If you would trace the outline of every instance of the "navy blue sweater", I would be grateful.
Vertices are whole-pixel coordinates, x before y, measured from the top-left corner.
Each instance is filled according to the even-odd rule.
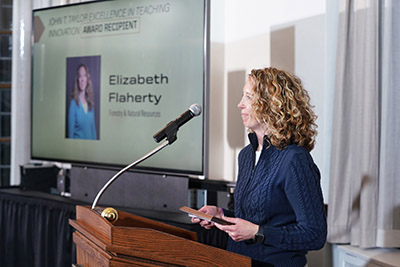
[[[277,266],[295,266],[304,267],[307,261],[305,256],[308,250],[316,250],[321,248],[325,245],[327,230],[326,219],[320,183],[320,173],[311,156],[305,148],[295,145],[290,145],[280,151],[265,141],[259,161],[255,167],[255,151],[258,145],[256,134],[249,134],[250,144],[241,150],[239,157],[239,170],[237,184],[235,190],[235,210],[230,215],[247,220],[259,225],[263,225],[265,239],[263,244],[256,243],[228,241],[228,250],[234,252],[248,256],[255,260],[268,263]]]

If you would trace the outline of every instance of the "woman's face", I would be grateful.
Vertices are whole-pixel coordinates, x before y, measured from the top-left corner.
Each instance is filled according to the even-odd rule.
[[[253,113],[252,103],[253,103],[255,96],[253,89],[253,81],[249,78],[245,84],[243,90],[243,94],[241,100],[238,105],[238,106],[241,110],[241,115],[244,126],[254,131],[254,132],[263,131],[263,129],[256,119],[254,118]]]
[[[78,72],[78,76],[79,88],[81,91],[85,91],[86,87],[87,87],[87,83],[88,79],[86,70],[83,66],[79,68]]]

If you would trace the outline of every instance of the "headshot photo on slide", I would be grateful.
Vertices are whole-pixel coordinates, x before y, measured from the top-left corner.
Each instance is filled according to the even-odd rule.
[[[87,56],[85,57],[71,57],[66,59],[66,138],[73,139],[81,139],[98,140],[100,139],[99,124],[100,85],[100,70],[101,56]]]

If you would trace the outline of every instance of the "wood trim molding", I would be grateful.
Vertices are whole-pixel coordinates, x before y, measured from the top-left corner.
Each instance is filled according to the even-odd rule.
[[[0,30],[0,34],[5,34],[6,35],[7,34],[12,35],[12,31],[8,30]]]
[[[11,83],[0,83],[0,89],[9,88],[11,88],[11,86],[12,88]]]

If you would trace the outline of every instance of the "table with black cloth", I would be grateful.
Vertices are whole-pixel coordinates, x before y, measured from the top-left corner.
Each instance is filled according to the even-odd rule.
[[[43,267],[66,266],[71,267],[72,263],[76,263],[76,255],[75,247],[72,240],[72,234],[73,230],[68,221],[70,219],[75,219],[75,209],[76,205],[90,205],[90,203],[85,203],[56,195],[37,191],[25,191],[18,188],[0,188],[0,266],[10,267],[17,266],[32,266]],[[203,229],[197,224],[193,224],[186,222],[182,222],[178,219],[183,214],[141,210],[137,210],[115,207],[134,214],[163,222],[172,225],[196,232],[198,236],[198,241],[205,244],[221,248],[226,248],[227,242],[227,235],[223,232],[216,229],[208,230]]]

